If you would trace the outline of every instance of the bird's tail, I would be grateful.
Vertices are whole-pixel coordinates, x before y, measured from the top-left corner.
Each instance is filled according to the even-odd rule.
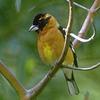
[[[78,95],[79,93],[79,89],[76,83],[74,78],[73,71],[71,69],[69,73],[68,70],[70,69],[67,69],[67,74],[65,70],[66,70],[65,67],[63,73],[64,71],[64,75],[68,85],[68,90],[70,95]]]

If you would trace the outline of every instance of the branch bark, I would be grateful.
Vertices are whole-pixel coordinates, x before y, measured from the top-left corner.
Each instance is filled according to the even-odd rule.
[[[100,67],[100,62],[96,64],[89,67],[74,67],[67,65],[69,66],[62,65],[63,68],[66,68],[79,71],[87,71],[95,69],[99,67]]]
[[[25,89],[15,77],[12,73],[6,66],[7,65],[4,65],[0,60],[0,72],[8,81],[11,85],[12,86],[13,86],[15,90],[16,90],[20,97],[20,98],[24,98],[25,97],[26,93],[26,90]],[[25,100],[26,99],[24,99],[24,100]]]
[[[100,7],[100,0],[94,0],[94,2],[90,9],[86,18],[79,32],[78,33],[79,38],[80,37],[84,37],[85,33],[86,33],[91,23],[92,20],[93,22],[93,18],[95,14],[96,10],[96,9]],[[80,43],[76,38],[73,42],[73,47],[76,48],[79,44]]]

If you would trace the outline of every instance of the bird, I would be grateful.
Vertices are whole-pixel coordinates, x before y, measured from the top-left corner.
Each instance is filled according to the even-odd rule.
[[[50,14],[46,13],[40,13],[38,14],[34,17],[33,22],[30,28],[29,27],[29,31],[34,31],[38,34],[37,37],[37,46],[40,57],[42,61],[46,64],[51,65],[55,63],[59,58],[62,52],[64,44],[65,36],[66,33],[64,29],[60,25],[54,16]],[[75,80],[73,71],[72,69],[62,68],[64,74],[68,87],[68,91],[70,95],[78,95],[79,93],[79,89],[77,85]],[[77,57],[73,48],[72,49],[72,44],[71,41],[69,46],[68,51],[62,64],[65,65],[75,65],[73,66],[78,67],[77,58]]]

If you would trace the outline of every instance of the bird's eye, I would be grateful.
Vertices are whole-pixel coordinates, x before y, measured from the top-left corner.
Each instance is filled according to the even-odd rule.
[[[39,21],[43,19],[41,18],[39,18]]]

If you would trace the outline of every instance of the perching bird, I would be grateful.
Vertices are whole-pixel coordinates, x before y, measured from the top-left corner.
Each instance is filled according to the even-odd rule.
[[[62,27],[61,27],[57,21],[52,15],[46,13],[40,14],[36,15],[36,16],[33,21],[33,23],[29,30],[29,31],[33,31],[33,30],[37,32],[38,33],[38,37],[37,44],[38,50],[40,57],[44,63],[48,64],[52,64],[51,65],[55,63],[59,58],[62,52],[62,51],[64,44],[65,32]],[[68,85],[68,88],[69,94],[74,95],[79,93],[79,90],[75,81],[73,73],[73,70],[65,68],[63,68],[64,75]],[[75,65],[76,67],[78,66],[77,63],[76,56],[71,46],[71,44],[68,50],[67,54],[63,63],[65,65]]]

